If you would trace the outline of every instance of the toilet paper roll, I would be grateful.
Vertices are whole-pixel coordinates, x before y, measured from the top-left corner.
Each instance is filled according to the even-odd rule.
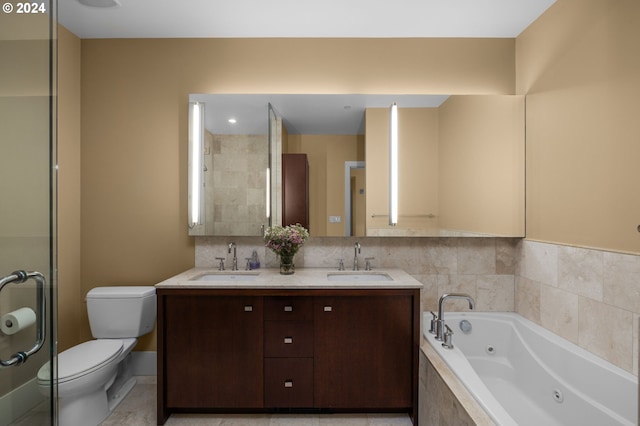
[[[7,335],[12,335],[34,324],[36,320],[36,315],[34,311],[27,307],[23,307],[0,317],[0,330]]]

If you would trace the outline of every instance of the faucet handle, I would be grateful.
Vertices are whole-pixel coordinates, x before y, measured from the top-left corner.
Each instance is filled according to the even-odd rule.
[[[251,265],[250,263],[251,259],[250,257],[248,258],[244,258],[246,259],[246,263],[245,270],[249,271],[250,269],[251,271]]]
[[[452,342],[452,338],[453,332],[449,326],[445,325],[446,332],[444,334],[444,341],[442,344],[443,347],[447,349],[453,349],[454,347]]]
[[[372,270],[371,261],[375,259],[375,257],[366,257],[365,260],[366,262],[365,267],[365,271],[370,271]]]
[[[437,315],[432,311],[430,311],[432,318],[430,322],[430,326],[429,333],[432,334],[436,334],[437,330]]]
[[[339,261],[338,270],[340,271],[344,271],[344,258],[338,258],[340,259],[336,259]]]
[[[224,257],[216,257],[217,260],[219,260],[219,264],[218,269],[220,271],[224,271],[225,269],[224,263],[225,259]]]

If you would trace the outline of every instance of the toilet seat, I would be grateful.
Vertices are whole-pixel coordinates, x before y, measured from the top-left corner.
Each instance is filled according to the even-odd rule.
[[[56,382],[59,384],[74,380],[79,377],[84,376],[108,364],[119,356],[123,350],[123,341],[115,339],[110,339],[106,340],[93,340],[85,342],[62,352],[57,357],[58,376]],[[51,377],[50,370],[50,363],[48,362],[38,371],[38,382],[49,382]]]

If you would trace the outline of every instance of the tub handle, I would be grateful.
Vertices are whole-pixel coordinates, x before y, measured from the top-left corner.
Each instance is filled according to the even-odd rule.
[[[444,334],[444,341],[441,345],[446,349],[453,349],[454,347],[452,342],[452,338],[453,332],[449,326],[445,325],[446,330]]]
[[[432,311],[430,311],[431,316],[432,314],[432,320],[431,318],[429,333],[432,334],[436,334],[437,330],[437,315]]]

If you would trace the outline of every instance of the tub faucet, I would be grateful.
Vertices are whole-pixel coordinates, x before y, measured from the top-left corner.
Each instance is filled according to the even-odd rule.
[[[356,242],[354,245],[354,260],[353,269],[354,271],[358,271],[359,270],[358,265],[358,255],[361,251],[361,246],[359,242]]]
[[[468,301],[470,309],[474,309],[475,305],[473,298],[467,294],[461,293],[451,293],[449,294],[444,294],[440,297],[438,305],[438,314],[436,324],[436,339],[441,341],[444,340],[445,332],[444,307],[444,302],[448,299],[465,299]]]
[[[237,272],[238,268],[237,257],[236,248],[236,244],[235,242],[232,242],[228,243],[228,253],[230,254],[233,248],[232,270]]]

